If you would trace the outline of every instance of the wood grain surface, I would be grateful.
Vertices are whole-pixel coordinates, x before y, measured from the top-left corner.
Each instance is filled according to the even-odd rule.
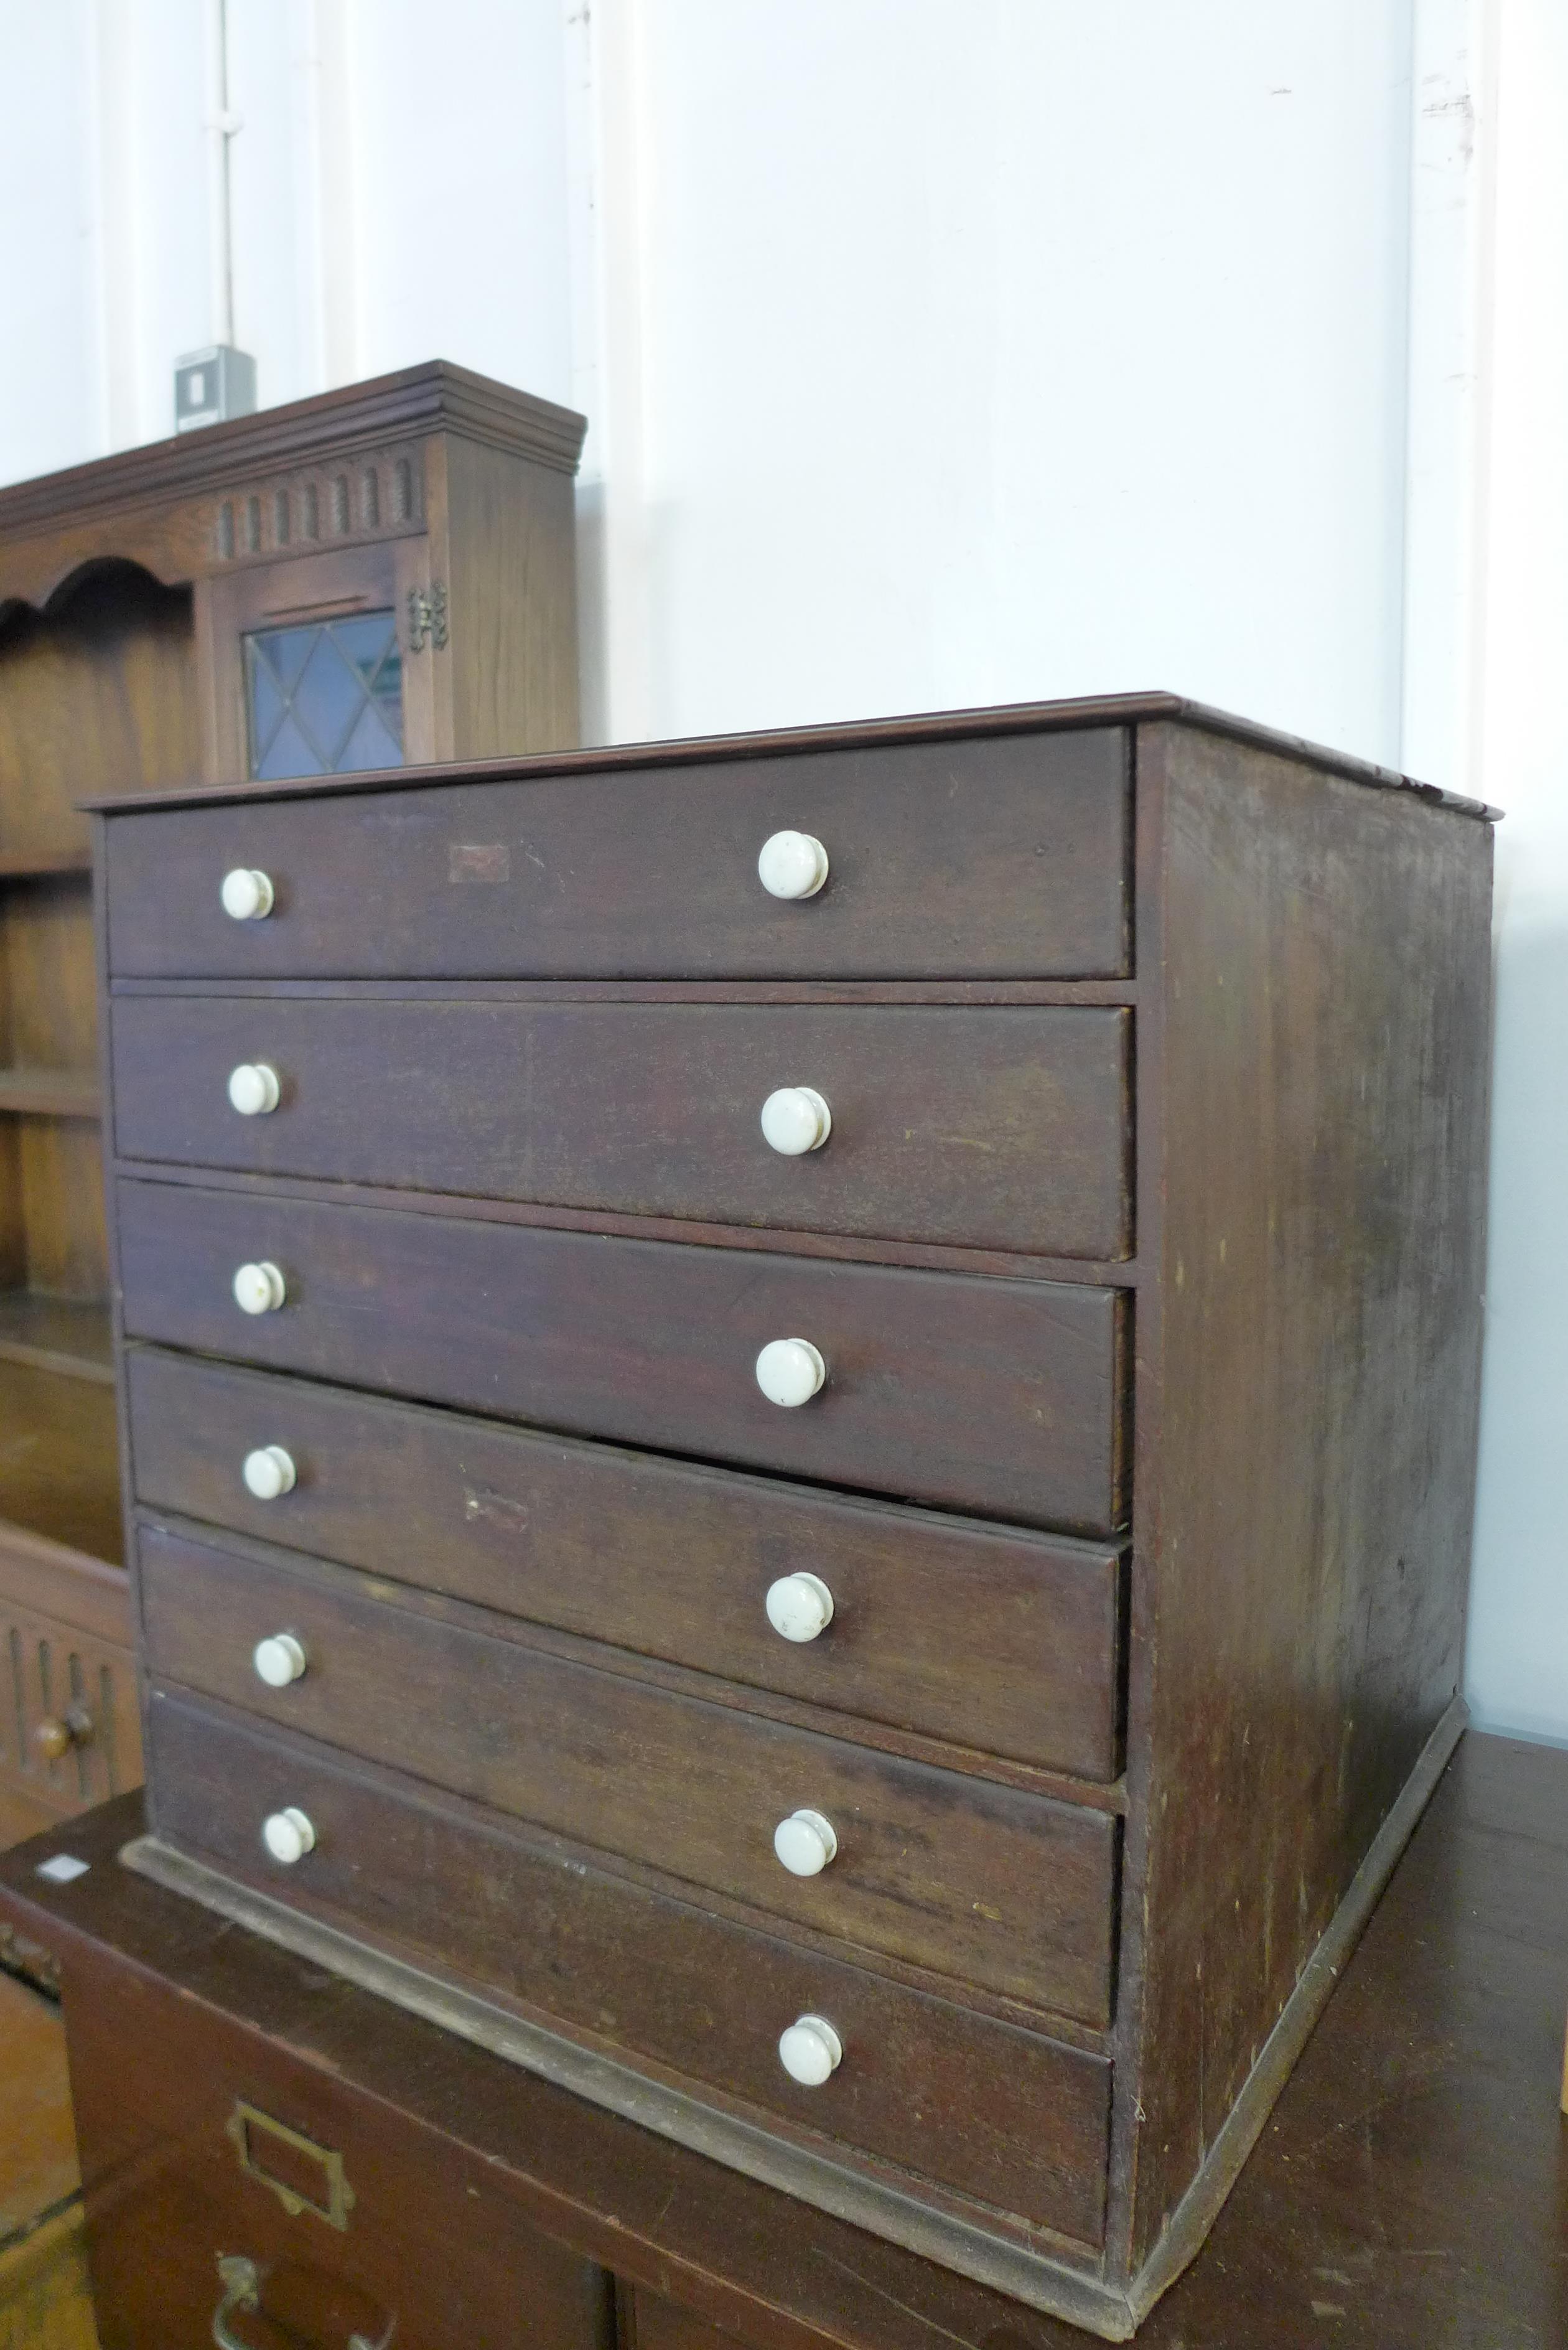
[[[397,794],[264,799],[114,818],[109,828],[107,882],[111,968],[116,976],[749,977],[1116,976],[1127,971],[1127,737],[1111,729],[1033,738],[993,737],[892,749],[854,746],[798,759],[737,755],[724,767],[478,785],[458,781]],[[815,832],[829,850],[831,878],[815,899],[781,903],[763,889],[755,868],[763,841],[783,827]],[[258,867],[274,879],[276,909],[265,921],[234,922],[222,912],[218,888],[232,866]]]
[[[149,1671],[561,1834],[923,1967],[1099,2024],[1108,2017],[1116,1822],[1101,1812],[1061,1804],[656,1689],[528,1648],[514,1621],[406,1590],[395,1601],[380,1580],[318,1564],[286,1569],[147,1528],[138,1544],[144,1653]],[[774,1856],[774,1830],[800,1807],[826,1815],[837,1834],[837,1856],[817,1877],[795,1877]],[[304,1676],[279,1691],[262,1684],[250,1661],[258,1640],[292,1631],[309,1659]]]
[[[100,1382],[0,1357],[0,1518],[70,1548],[116,1565],[122,1555],[113,1391]]]
[[[1104,1260],[1127,1254],[1130,1014],[1111,1009],[600,1004],[152,998],[119,995],[112,1011],[116,1148],[120,1157],[711,1221],[897,1237]],[[774,1088],[808,1084],[830,1103],[833,1132],[821,1149],[783,1157],[763,1138],[759,1113]],[[231,1071],[258,1061],[275,1070],[282,1097],[271,1115],[240,1116],[227,1097]]]
[[[97,780],[112,778],[117,790],[194,782],[201,770],[189,592],[163,588],[128,565],[101,567],[81,580],[51,614],[13,613],[0,638],[0,851],[37,859],[86,850],[88,826],[73,804]]]
[[[108,1596],[96,1583],[94,1561],[35,1540],[31,1557],[23,1547],[27,1537],[0,1531],[0,1787],[50,1818],[103,1802],[136,1784],[142,1775],[137,1679],[130,1644],[130,1612],[123,1587],[109,1637],[61,1617],[57,1608],[88,1617]],[[70,1742],[60,1747],[54,1732],[67,1731]],[[112,1570],[96,1569],[106,1584]]]
[[[137,2178],[141,2150],[177,2147],[204,2086],[220,2126],[230,2096],[275,2097],[327,2144],[355,2146],[327,2118],[340,2113],[408,2137],[441,2216],[445,2180],[477,2189],[476,2244],[507,2243],[512,2211],[614,2264],[640,2350],[718,2350],[706,2325],[760,2350],[1080,2350],[1088,2336],[602,2113],[113,1865],[113,1854],[141,1823],[134,1797],[0,1862],[0,1909],[31,1938],[45,1935],[64,1956],[79,2121],[88,2176]],[[1568,2331],[1558,2076],[1568,1961],[1568,1754],[1471,1733],[1463,1743],[1209,2243],[1140,2330],[1142,2350],[1543,2350]],[[139,2289],[205,2318],[208,2246],[151,2262],[169,2237],[154,2228],[138,2236]],[[47,1886],[36,1862],[63,1845],[94,1864],[72,1886]],[[419,2239],[433,2279],[446,2284],[468,2232]],[[226,2141],[198,2173],[208,2189],[225,2177]],[[240,2184],[256,2213],[278,2208],[266,2190]],[[178,2066],[151,2060],[164,2042],[189,2052]]]
[[[1249,747],[1176,733],[1166,747],[1162,1119],[1141,1139],[1162,1191],[1160,1347],[1139,1388],[1159,1503],[1148,1562],[1150,1711],[1143,1713],[1136,1645],[1130,1744],[1147,1755],[1148,1880],[1130,1899],[1149,1918],[1145,2051],[1137,2100],[1134,2252],[1147,2251],[1200,2161],[1373,1837],[1459,1684],[1472,1509],[1484,1251],[1491,833],[1463,816],[1302,770]]]
[[[973,1748],[1106,1781],[1116,1771],[1120,1561],[1117,1552],[577,1441],[137,1347],[127,1353],[126,1385],[135,1492],[143,1503],[726,1678]],[[801,1569],[826,1581],[835,1605],[829,1629],[809,1644],[781,1638],[765,1615],[769,1586]],[[280,1443],[296,1466],[296,1488],[275,1503],[255,1500],[238,1473],[247,1453],[261,1443]]]
[[[592,1434],[1091,1534],[1111,1531],[1123,1514],[1120,1295],[1082,1286],[968,1279],[296,1201],[121,1179],[117,1186],[126,1333],[138,1337]],[[782,1409],[762,1396],[753,1370],[762,1346],[788,1336],[810,1338],[828,1363],[827,1384],[807,1406]],[[233,1300],[234,1268],[262,1259],[284,1270],[290,1301],[278,1312],[250,1317]]]
[[[546,2019],[790,2127],[826,2137],[1093,2244],[1102,2222],[1108,2068],[1102,2057],[936,1998],[825,1951],[805,1950],[607,1874],[577,1848],[513,1830],[493,1814],[435,1797],[401,1777],[168,1692],[154,1699],[150,1716],[159,1832],[274,1893],[279,1874],[261,1851],[255,1823],[266,1810],[300,1804],[321,1839],[292,1899],[397,1950],[441,1956],[461,1976],[507,1993]],[[777,2059],[778,2034],[804,2012],[826,2014],[841,2033],[846,2056],[823,2093],[794,2084]]]
[[[258,2033],[181,2008],[160,1981],[102,1962],[74,1982],[70,2015],[73,2074],[89,2226],[93,2284],[105,2350],[209,2341],[221,2293],[218,2256],[247,2258],[259,2271],[259,2307],[228,2319],[237,2340],[339,2348],[350,2339],[454,2350],[526,2340],[543,2350],[614,2350],[612,2283],[597,2264],[530,2227],[482,2159],[460,2158],[430,2129],[281,2052]],[[346,2229],[335,2229],[311,2208],[287,2210],[268,2179],[321,2199],[327,2158],[337,2158],[351,2198]],[[246,2136],[254,2172],[244,2171],[230,2128],[241,2106],[255,2113]]]

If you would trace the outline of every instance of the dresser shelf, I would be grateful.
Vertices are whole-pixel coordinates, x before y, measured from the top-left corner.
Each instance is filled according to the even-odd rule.
[[[90,872],[90,854],[85,846],[59,849],[14,853],[0,853],[0,883],[54,879],[63,876],[86,875]]]
[[[78,1302],[20,1290],[0,1293],[0,1421],[6,1440],[0,1451],[0,1555],[12,1528],[96,1560],[119,1565],[123,1555],[115,1461],[111,1336],[107,1302]]]
[[[113,1386],[112,1342],[109,1307],[106,1301],[81,1302],[25,1290],[0,1292],[0,1362],[14,1362],[59,1376]]]
[[[95,1073],[67,1068],[0,1068],[0,1113],[97,1121],[101,1115],[99,1084]]]

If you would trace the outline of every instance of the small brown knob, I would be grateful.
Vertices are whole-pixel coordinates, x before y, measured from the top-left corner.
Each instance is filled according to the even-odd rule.
[[[35,1743],[43,1756],[50,1762],[61,1760],[75,1745],[85,1743],[90,1739],[93,1726],[91,1717],[82,1706],[73,1704],[62,1717],[47,1717],[38,1725],[35,1732]]]

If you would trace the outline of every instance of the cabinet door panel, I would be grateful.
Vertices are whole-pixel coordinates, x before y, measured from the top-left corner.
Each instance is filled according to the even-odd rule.
[[[421,535],[250,564],[204,583],[203,629],[211,632],[209,748],[213,780],[275,779],[426,764],[441,754],[436,741],[432,648],[411,649],[408,593],[424,581],[429,541]]]

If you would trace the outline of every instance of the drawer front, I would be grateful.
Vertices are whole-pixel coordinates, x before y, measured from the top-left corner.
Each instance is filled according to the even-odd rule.
[[[116,1146],[121,1157],[680,1218],[1106,1259],[1128,1251],[1127,1069],[1131,1014],[1115,1009],[741,1006],[119,996],[112,1014]],[[759,1113],[775,1089],[809,1087],[829,1103],[833,1128],[823,1147],[784,1156],[765,1140]],[[271,1114],[241,1115],[228,1098],[231,1072],[261,1062],[276,1072],[282,1097]]]
[[[184,1850],[404,1954],[503,1991],[623,2054],[664,2067],[751,2109],[913,2170],[1092,2245],[1102,2235],[1110,2072],[1106,2061],[632,1886],[482,1814],[431,1798],[393,1774],[354,1764],[309,1742],[262,1731],[160,1691],[150,1711],[156,1832]],[[844,2060],[821,2089],[794,2084],[777,2061],[778,2035],[803,2012],[826,2016],[843,2040]],[[317,1847],[291,1871],[266,1863],[258,1842],[260,1820],[284,1804],[304,1808],[317,1831]]]
[[[351,2341],[424,2350],[614,2350],[613,2290],[607,2272],[534,2229],[504,2190],[499,2168],[381,2097],[361,2093],[265,2033],[185,1995],[162,1975],[127,1963],[99,1941],[71,1960],[65,1989],[75,2122],[81,2163],[99,2334],[107,2350],[194,2350],[217,2339],[213,2321],[226,2295],[218,2259],[249,2262],[256,2272],[254,2304],[234,2293],[223,2316],[229,2340],[259,2350],[343,2350]]]
[[[1123,1522],[1122,1295],[1104,1288],[919,1273],[669,1244],[122,1179],[116,1188],[127,1335],[585,1433],[733,1461],[1074,1532],[1104,1534]],[[768,1401],[754,1377],[759,1350],[778,1338],[806,1338],[828,1367],[822,1392],[795,1409]],[[247,1315],[233,1300],[234,1269],[246,1263],[272,1263],[284,1274],[287,1300],[279,1311]]]
[[[911,1762],[672,1692],[494,1636],[499,1620],[411,1591],[393,1605],[385,1582],[319,1565],[284,1568],[146,1527],[139,1540],[144,1650],[151,1672],[605,1851],[914,1964],[1099,2024],[1108,2018],[1116,1822],[1104,1814]],[[816,1876],[794,1876],[774,1856],[774,1829],[802,1809],[831,1823],[837,1853]],[[308,1661],[301,1676],[279,1690],[265,1685],[251,1664],[257,1642],[282,1632],[295,1637]]]
[[[144,1503],[747,1684],[992,1752],[1106,1781],[1116,1774],[1120,1561],[1116,1552],[551,1436],[137,1347],[125,1358],[131,1459],[137,1496]],[[834,1611],[825,1632],[806,1641],[781,1638],[766,1615],[770,1586],[803,1571],[827,1586]],[[287,1452],[297,1474],[293,1491],[264,1502],[247,1492],[240,1470],[252,1451],[275,1443]]]
[[[1125,731],[1098,730],[831,751],[510,782],[435,785],[404,791],[233,803],[115,816],[109,825],[107,886],[110,966],[116,975],[302,977],[1114,977],[1127,970],[1128,752]],[[758,851],[781,828],[814,833],[828,851],[829,878],[815,897],[794,902],[770,897],[758,878]],[[262,869],[274,883],[275,909],[265,919],[236,922],[222,911],[220,883],[234,867]]]

